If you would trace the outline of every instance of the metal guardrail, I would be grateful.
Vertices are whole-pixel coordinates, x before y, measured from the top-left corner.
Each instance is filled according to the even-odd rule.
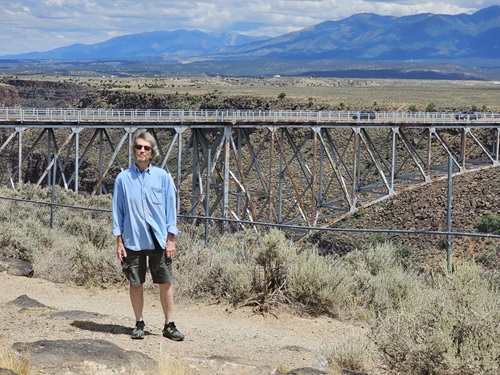
[[[271,110],[267,111],[259,110],[193,110],[171,109],[98,109],[86,108],[82,109],[72,108],[0,108],[0,123],[17,124],[32,123],[66,123],[71,124],[90,123],[118,123],[122,124],[147,123],[155,124],[162,123],[178,124],[189,123],[209,124],[214,123],[255,123],[322,124],[354,124],[358,123],[369,124],[492,124],[500,124],[500,113],[492,113],[480,112],[469,114],[457,112],[371,112],[349,111],[305,111]]]

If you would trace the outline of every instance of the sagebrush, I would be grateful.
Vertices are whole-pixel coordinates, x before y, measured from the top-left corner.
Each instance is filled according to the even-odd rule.
[[[413,249],[402,249],[386,241],[374,241],[368,248],[351,250],[341,255],[323,253],[313,244],[296,244],[278,229],[251,229],[222,234],[213,226],[209,243],[205,242],[202,228],[181,221],[174,267],[177,299],[227,303],[234,306],[251,305],[260,313],[276,313],[285,308],[302,315],[313,316],[321,315],[364,322],[371,332],[361,339],[345,340],[339,345],[324,349],[331,365],[355,371],[386,370],[395,374],[441,374],[450,375],[495,374],[499,372],[500,349],[500,303],[498,270],[485,269],[472,261],[456,261],[450,273],[445,266],[438,272],[415,269],[402,259]],[[12,201],[1,199],[0,204],[0,258],[17,258],[33,263],[35,276],[58,282],[67,282],[96,287],[112,284],[126,284],[115,254],[116,240],[111,234],[111,216],[109,212],[79,210],[59,206],[53,229],[49,227],[50,207],[22,201]],[[21,195],[32,198],[49,199],[47,192],[28,187]],[[100,197],[98,203],[101,208],[111,205],[110,197]],[[84,206],[92,198],[78,198],[78,206]],[[75,197],[60,191],[68,203]]]

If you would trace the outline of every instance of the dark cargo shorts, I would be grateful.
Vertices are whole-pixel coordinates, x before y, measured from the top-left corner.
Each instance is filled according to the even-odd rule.
[[[135,251],[126,249],[127,255],[126,259],[122,263],[122,269],[130,283],[131,287],[139,286],[145,282],[148,263],[153,282],[154,284],[170,284],[172,281],[172,259],[166,257],[166,253],[164,249],[158,247],[154,250],[147,250]]]

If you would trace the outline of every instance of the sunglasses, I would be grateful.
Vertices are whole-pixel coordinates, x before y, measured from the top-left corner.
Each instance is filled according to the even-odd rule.
[[[134,148],[137,150],[141,150],[143,147],[145,151],[150,152],[152,149],[152,147],[143,145],[134,145]]]

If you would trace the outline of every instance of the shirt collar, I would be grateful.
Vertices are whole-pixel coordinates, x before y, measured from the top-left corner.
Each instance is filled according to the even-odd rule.
[[[150,165],[146,170],[142,171],[134,164],[134,166],[132,167],[135,172],[140,174],[144,172],[145,173],[146,173],[150,174],[150,170],[152,166]]]

